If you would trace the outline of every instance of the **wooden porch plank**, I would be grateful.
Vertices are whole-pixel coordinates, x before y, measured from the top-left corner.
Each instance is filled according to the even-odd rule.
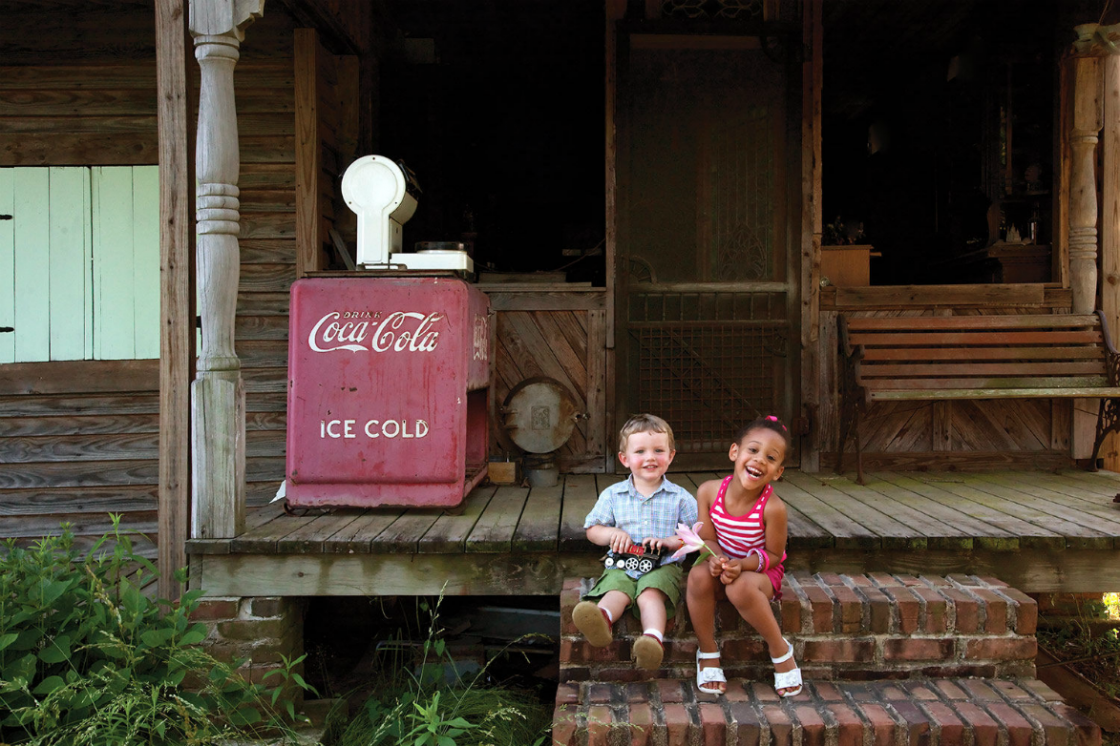
[[[898,549],[926,549],[928,545],[927,537],[916,530],[864,504],[816,477],[795,472],[790,472],[783,476],[783,481],[788,479],[791,484],[812,495],[846,516],[849,522],[855,522],[867,528],[879,536],[883,549],[891,550]]]
[[[1085,493],[1069,494],[1069,492],[1077,492],[1076,488],[1065,486],[1063,482],[1055,482],[1042,478],[1033,479],[1029,481],[1018,475],[1008,475],[1009,483],[1018,489],[1045,500],[1050,500],[1074,512],[1083,512],[1093,527],[1113,535],[1114,546],[1120,549],[1120,509],[1107,497]]]
[[[1024,520],[1016,510],[987,493],[966,485],[955,474],[952,481],[924,481],[908,475],[889,472],[876,472],[876,475],[908,488],[961,513],[1007,531],[1017,538],[1020,549],[1056,551],[1065,549],[1066,541],[1060,533]],[[974,544],[979,548],[982,544],[974,540]]]
[[[1048,506],[1047,512],[1093,531],[1098,534],[1110,535],[1115,538],[1120,536],[1120,514],[1108,509],[1098,509],[1082,500],[1070,497],[1036,482],[1025,481],[1008,472],[996,472],[975,475],[983,482],[994,484],[1015,492],[1020,495],[1022,499]]]
[[[324,541],[324,552],[345,554],[358,553],[371,553],[371,541],[404,513],[404,508],[380,508],[369,510],[354,521],[334,533]]]
[[[531,489],[522,512],[521,518],[514,533],[512,545],[513,551],[540,551],[555,550],[558,545],[559,528],[564,490],[562,483],[552,487],[535,487]]]
[[[969,502],[983,506],[1006,516],[1004,527],[1014,531],[1019,536],[1021,548],[1042,548],[1054,551],[1077,545],[1070,542],[1067,532],[1070,524],[1031,507],[1026,507],[982,489],[971,479],[971,475],[958,473],[954,475],[953,481],[938,482],[938,486],[956,495],[966,498]]]
[[[419,541],[418,548],[419,553],[458,553],[463,551],[465,539],[472,531],[497,490],[496,486],[474,488],[466,497],[461,510],[456,509],[455,513],[447,512],[438,518],[431,528]]]
[[[587,540],[583,524],[586,517],[593,507],[598,497],[595,475],[570,475],[565,478],[563,502],[560,521],[559,550],[592,551],[593,546]]]
[[[269,503],[247,511],[245,519],[245,532],[250,531],[285,515],[283,500]],[[189,553],[204,554],[229,554],[232,550],[232,541],[228,539],[192,539],[187,541]]]
[[[277,550],[277,542],[289,534],[302,528],[321,516],[317,513],[313,515],[295,516],[284,514],[244,532],[230,540],[230,553],[265,554],[275,554]]]
[[[1113,497],[1120,492],[1120,474],[1106,471],[1090,472],[1079,470],[1064,470],[1060,474],[1054,475],[1091,493],[1104,496]]]
[[[465,552],[510,552],[512,548],[512,540],[530,491],[520,487],[499,487],[489,504],[466,540]]]
[[[1061,494],[1066,503],[1072,507],[1086,507],[1101,510],[1106,518],[1113,522],[1120,522],[1120,506],[1113,505],[1113,500],[1120,489],[1120,483],[1110,487],[1108,481],[1095,485],[1090,481],[1083,482],[1070,478],[1068,474],[1040,473],[1019,474],[1011,472],[1007,475],[1018,484],[1027,484],[1040,487]],[[1094,473],[1084,472],[1088,476],[1093,477]]]
[[[835,537],[834,544],[837,548],[868,550],[879,549],[882,545],[881,537],[874,531],[853,520],[830,504],[823,501],[814,494],[803,489],[790,481],[785,477],[775,485],[775,491],[787,505],[812,518],[815,522]]]
[[[987,492],[1016,506],[1017,511],[1030,512],[1030,522],[1054,529],[1066,537],[1067,547],[1091,549],[1103,549],[1112,547],[1113,537],[1093,527],[1094,521],[1086,518],[1080,511],[1071,511],[1046,500],[1038,498],[1020,491],[999,478],[992,480],[984,479],[981,473],[966,475],[968,483],[977,489]]]
[[[321,515],[313,521],[290,533],[276,542],[277,552],[283,554],[322,554],[325,540],[336,532],[358,519],[362,514],[362,510],[348,509],[340,509],[335,512]]]
[[[417,553],[420,539],[435,523],[444,511],[438,508],[410,508],[375,537],[371,537],[370,552],[378,554]]]
[[[905,489],[889,483],[871,475],[866,486],[840,479],[830,481],[830,485],[870,508],[889,516],[925,536],[929,549],[972,550],[974,542],[972,534],[957,525],[957,521],[940,520],[915,507],[911,501],[905,499]]]
[[[891,497],[942,521],[957,526],[972,538],[973,548],[997,551],[1017,551],[1020,547],[1018,537],[1014,532],[1000,526],[1002,514],[993,514],[994,523],[961,509],[960,504],[964,499],[907,476],[890,472],[875,472],[871,478],[896,487],[898,491],[891,491]]]

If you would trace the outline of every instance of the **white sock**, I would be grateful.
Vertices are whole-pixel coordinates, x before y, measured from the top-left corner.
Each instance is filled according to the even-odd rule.
[[[653,628],[650,628],[643,631],[643,635],[648,635],[655,638],[658,642],[663,644],[663,633],[658,630]]]
[[[607,617],[612,626],[615,621],[613,615],[608,608],[599,606],[602,611]]]

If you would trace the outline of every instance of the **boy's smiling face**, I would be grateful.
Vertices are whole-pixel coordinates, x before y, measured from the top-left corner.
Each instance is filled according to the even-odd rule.
[[[731,446],[729,457],[735,463],[734,472],[736,480],[747,490],[752,492],[779,478],[784,471],[785,441],[778,433],[766,428],[757,428],[748,432],[740,442]]]
[[[628,438],[625,451],[618,454],[622,464],[629,468],[635,479],[650,485],[657,483],[665,473],[675,455],[675,450],[670,450],[668,433],[646,432],[632,433]]]

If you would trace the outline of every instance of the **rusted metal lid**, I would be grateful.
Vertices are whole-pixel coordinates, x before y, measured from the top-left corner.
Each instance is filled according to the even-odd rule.
[[[511,390],[502,407],[503,425],[511,440],[520,448],[529,453],[546,453],[554,451],[563,446],[571,436],[576,420],[584,415],[577,411],[577,401],[565,385],[549,377],[533,377],[520,382]]]

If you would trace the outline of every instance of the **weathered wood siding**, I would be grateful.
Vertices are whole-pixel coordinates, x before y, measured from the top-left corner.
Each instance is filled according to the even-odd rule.
[[[155,542],[158,474],[158,369],[156,360],[52,362],[0,365],[0,536],[30,541],[69,521],[82,543],[89,543],[109,528],[108,512],[122,513],[122,526],[148,534]],[[151,165],[157,164],[155,22],[151,0],[0,0],[0,161],[0,166]],[[288,289],[295,276],[293,23],[276,4],[262,21],[249,28],[236,71],[241,151],[242,260],[237,332],[247,391],[247,465],[250,505],[270,499],[283,476]],[[191,120],[197,117],[197,66],[188,59],[188,76],[192,79]]]
[[[108,511],[124,514],[123,526],[155,536],[158,438],[158,368],[155,360],[50,362],[0,365],[0,535],[26,541],[58,529],[60,521],[70,522],[81,543],[88,543],[109,528]],[[154,165],[157,161],[154,11],[147,0],[96,1],[76,3],[0,1],[0,166],[113,166]]]
[[[864,419],[862,447],[865,457],[878,468],[903,469],[937,468],[992,469],[1014,466],[1041,468],[1070,464],[1072,401],[1067,399],[929,402],[874,402],[869,405]],[[1030,301],[1029,305],[1000,305],[990,286],[962,286],[958,295],[942,291],[943,303],[930,302],[922,289],[910,303],[905,288],[895,288],[897,298],[889,298],[890,288],[877,288],[862,295],[835,291],[822,299],[821,326],[821,404],[818,424],[823,452],[822,469],[830,469],[835,465],[839,430],[840,403],[839,394],[843,360],[838,351],[837,317],[841,312],[856,317],[918,317],[922,316],[1068,313],[1068,291],[1044,290],[1040,285],[1012,292],[1007,303]],[[854,452],[854,441],[847,450]]]
[[[295,143],[294,25],[280,4],[268,6],[265,16],[248,28],[235,74],[241,158],[240,190],[241,206],[241,266],[236,325],[236,346],[246,390],[246,499],[250,506],[272,498],[284,477],[289,289],[296,276]]]

